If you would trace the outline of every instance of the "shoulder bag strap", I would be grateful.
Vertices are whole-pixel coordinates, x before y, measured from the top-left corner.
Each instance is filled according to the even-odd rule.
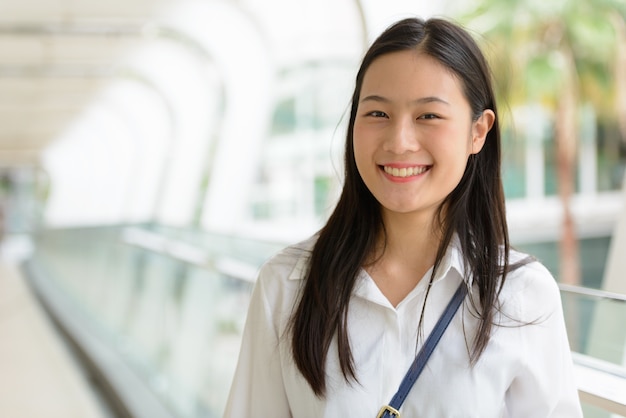
[[[467,289],[466,285],[463,281],[458,288],[421,349],[414,360],[402,381],[397,392],[393,397],[388,405],[383,406],[377,416],[377,418],[400,418],[400,407],[406,398],[410,390],[424,368],[430,356],[464,299],[467,293]]]

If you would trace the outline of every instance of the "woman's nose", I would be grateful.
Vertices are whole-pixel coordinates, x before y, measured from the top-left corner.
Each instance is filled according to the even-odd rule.
[[[406,119],[397,121],[387,133],[383,146],[384,151],[390,152],[396,154],[403,154],[409,152],[416,152],[420,147],[419,140],[414,121],[408,118]]]

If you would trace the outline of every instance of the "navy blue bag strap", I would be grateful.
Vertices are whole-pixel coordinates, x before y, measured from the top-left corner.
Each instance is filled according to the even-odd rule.
[[[462,303],[467,293],[467,288],[465,283],[461,283],[438,321],[411,365],[400,385],[398,390],[388,405],[383,406],[377,416],[377,418],[400,418],[400,407],[406,398],[410,390],[424,368],[429,358],[458,309]]]

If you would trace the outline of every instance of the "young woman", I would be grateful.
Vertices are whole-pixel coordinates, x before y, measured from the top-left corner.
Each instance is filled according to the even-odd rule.
[[[565,417],[581,417],[558,288],[548,271],[539,263],[510,249],[500,171],[500,131],[488,64],[471,36],[459,26],[444,20],[405,19],[393,25],[376,40],[366,54],[356,78],[345,148],[345,181],[339,202],[324,228],[309,240],[284,250],[263,266],[251,300],[239,361],[226,409],[225,417],[374,417],[392,398],[414,358],[458,287],[467,287],[468,293],[399,411],[406,417]]]

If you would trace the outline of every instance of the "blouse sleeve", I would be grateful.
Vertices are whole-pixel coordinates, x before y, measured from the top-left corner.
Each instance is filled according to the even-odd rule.
[[[512,418],[544,417],[555,418],[583,418],[573,371],[573,363],[566,331],[559,289],[555,281],[545,267],[536,262],[520,268],[526,270],[523,274],[531,275],[525,288],[519,293],[522,319],[530,324],[521,323],[518,328],[520,339],[521,365],[506,395],[508,416]]]
[[[224,418],[275,417],[287,417],[291,416],[284,388],[278,346],[278,330],[274,324],[273,311],[271,305],[268,301],[263,277],[271,274],[271,267],[266,265],[262,269],[253,291],[246,320],[238,362],[224,413]]]

